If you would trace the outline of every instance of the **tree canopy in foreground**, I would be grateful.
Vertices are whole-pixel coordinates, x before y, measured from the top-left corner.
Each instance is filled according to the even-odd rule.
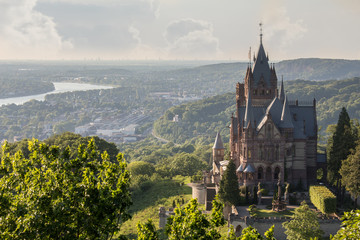
[[[131,204],[129,189],[129,174],[122,154],[117,155],[117,162],[111,162],[107,153],[103,151],[100,162],[98,159],[100,154],[96,149],[95,142],[92,138],[87,146],[79,144],[75,158],[69,147],[61,151],[57,145],[50,146],[37,140],[28,141],[29,157],[25,158],[21,151],[11,155],[7,143],[3,144],[0,170],[0,239],[108,239],[119,229],[120,222],[125,221],[129,218],[128,209]]]

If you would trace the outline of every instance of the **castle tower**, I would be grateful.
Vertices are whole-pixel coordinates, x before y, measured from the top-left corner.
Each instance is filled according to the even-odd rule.
[[[254,55],[254,62],[253,67],[249,66],[244,80],[244,87],[245,93],[241,102],[239,103],[246,103],[244,97],[248,99],[249,93],[253,100],[253,105],[260,105],[268,103],[277,95],[277,78],[275,69],[274,65],[270,66],[268,56],[265,52],[262,42],[262,29],[260,29],[260,45],[256,57]]]
[[[211,178],[212,183],[219,184],[220,182],[220,175],[222,175],[220,162],[224,160],[224,152],[225,148],[224,148],[222,140],[219,132],[218,131],[213,147],[213,163],[212,180]]]
[[[225,148],[224,148],[222,140],[219,131],[216,136],[216,138],[213,147],[213,163],[216,164],[217,164],[224,160],[224,152]]]

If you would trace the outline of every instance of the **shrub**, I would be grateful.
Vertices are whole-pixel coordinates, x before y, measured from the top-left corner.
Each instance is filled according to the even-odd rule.
[[[324,186],[311,186],[309,192],[311,201],[317,209],[318,209],[323,213],[328,214],[332,213],[336,211],[336,198],[334,194],[327,188]]]

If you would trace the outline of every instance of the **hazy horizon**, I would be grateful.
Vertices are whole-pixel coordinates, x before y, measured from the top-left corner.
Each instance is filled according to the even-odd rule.
[[[274,62],[282,60],[305,58],[360,59],[360,51],[357,45],[360,39],[360,34],[355,28],[360,19],[360,2],[356,0],[327,0],[309,1],[261,0],[257,1],[235,0],[224,1],[204,0],[191,1],[187,0],[24,0],[12,1],[0,0],[1,9],[0,36],[0,59],[8,61],[38,60],[93,61],[157,61],[196,61],[200,60],[215,61],[247,61],[250,46],[252,55],[259,49],[259,22],[263,22],[263,41],[265,49],[269,54],[270,60]]]

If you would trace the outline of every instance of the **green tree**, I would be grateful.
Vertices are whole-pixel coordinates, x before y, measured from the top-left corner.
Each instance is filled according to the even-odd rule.
[[[308,205],[303,200],[300,207],[296,208],[293,216],[291,221],[283,223],[283,227],[286,229],[285,234],[287,235],[287,239],[292,240],[297,240],[304,239],[304,240],[317,237],[317,238],[321,238],[324,232],[320,228],[317,218],[316,213],[310,209]]]
[[[358,144],[355,150],[349,155],[347,159],[343,161],[340,171],[341,179],[343,186],[355,197],[355,201],[354,202],[356,207],[357,200],[358,196],[360,196],[360,162],[360,142],[358,142]]]
[[[58,146],[51,146],[34,139],[28,143],[30,158],[25,158],[21,151],[10,155],[7,142],[3,145],[0,169],[0,238],[5,239],[110,239],[115,231],[119,231],[120,223],[130,218],[128,211],[131,201],[129,190],[129,173],[126,169],[126,164],[121,153],[117,156],[117,163],[110,162],[107,152],[101,153],[101,161],[97,161],[100,153],[96,149],[94,139],[90,140],[87,146],[79,145],[77,157],[71,158],[71,152],[69,147],[61,151]]]
[[[146,223],[143,224],[139,223],[137,224],[137,228],[138,240],[157,240],[159,239],[159,235],[151,219],[148,219]]]
[[[343,108],[339,115],[338,123],[337,123],[335,131],[332,136],[329,142],[327,147],[328,159],[328,180],[333,184],[337,186],[338,192],[337,196],[341,196],[341,176],[339,171],[342,165],[342,161],[346,159],[350,153],[350,149],[355,148],[355,142],[358,134],[354,134],[353,128],[352,128],[349,116],[345,108]]]
[[[339,239],[360,239],[360,210],[354,210],[356,211],[346,212],[345,211],[344,216],[342,219],[343,221],[341,225],[341,228],[337,233],[332,239],[336,240]]]
[[[152,175],[155,171],[155,167],[151,163],[140,161],[137,161],[133,162],[128,165],[128,169],[133,176],[138,175],[147,175],[147,176],[151,177]]]
[[[200,170],[204,170],[207,166],[206,162],[201,161],[196,155],[187,153],[182,153],[175,156],[170,165],[172,174],[175,175],[190,176],[194,175]]]
[[[221,200],[225,203],[227,202],[233,205],[238,205],[240,202],[240,192],[239,188],[238,179],[236,175],[236,168],[235,164],[233,160],[229,160],[229,163],[220,182],[219,196]]]
[[[165,230],[166,234],[170,240],[174,239],[178,240],[183,239],[187,240],[194,239],[220,239],[221,236],[217,228],[225,223],[219,218],[223,218],[222,213],[222,205],[215,199],[213,202],[214,209],[210,221],[207,218],[206,214],[203,214],[196,199],[191,199],[187,204],[182,207],[175,208],[174,212],[175,214],[169,218]]]

